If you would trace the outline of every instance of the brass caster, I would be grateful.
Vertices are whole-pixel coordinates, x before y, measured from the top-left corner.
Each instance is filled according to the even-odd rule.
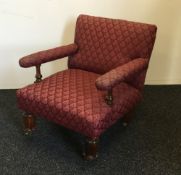
[[[95,156],[91,155],[86,155],[86,153],[83,153],[82,155],[84,160],[89,161],[94,160],[98,158],[98,154],[94,155]]]
[[[124,127],[127,127],[128,125],[128,123],[126,122],[124,122],[122,123]]]
[[[27,130],[24,130],[24,135],[27,136],[32,136],[33,132],[33,131],[29,129],[25,129]]]

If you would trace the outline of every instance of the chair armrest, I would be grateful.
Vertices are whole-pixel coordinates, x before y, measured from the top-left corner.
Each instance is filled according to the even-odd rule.
[[[19,63],[21,67],[30,67],[40,65],[43,63],[44,63],[58,59],[74,54],[77,51],[78,47],[76,44],[71,44],[69,45],[58,47],[51,49],[42,51],[35,53],[32,54],[24,57],[19,60]]]
[[[135,76],[143,70],[147,68],[148,66],[149,60],[144,58],[137,58],[123,65],[116,67],[118,68],[113,69],[110,71],[104,74],[97,78],[95,83],[97,88],[97,89],[102,90],[110,90],[115,86],[121,82],[125,81],[130,78],[130,77]]]

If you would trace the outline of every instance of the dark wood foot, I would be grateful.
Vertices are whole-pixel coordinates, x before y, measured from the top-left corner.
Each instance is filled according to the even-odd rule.
[[[133,117],[133,111],[130,112],[123,117],[122,119],[122,123],[124,127],[127,127],[131,121]]]
[[[93,138],[86,138],[85,147],[83,153],[83,158],[86,160],[92,160],[98,157],[97,151],[98,153],[98,145],[99,139],[97,138],[91,139]]]
[[[27,135],[32,135],[33,130],[35,129],[35,124],[36,126],[35,121],[36,119],[34,118],[36,117],[30,114],[25,114],[23,119],[24,121],[23,120],[24,126],[24,134]]]

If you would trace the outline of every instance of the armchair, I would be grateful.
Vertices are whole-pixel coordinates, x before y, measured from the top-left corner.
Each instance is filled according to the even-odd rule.
[[[151,53],[154,45],[156,34],[156,26],[154,25],[135,22],[84,15],[80,15],[77,20],[74,43],[69,45],[35,53],[20,59],[19,64],[23,67],[36,67],[36,79],[35,83],[17,90],[17,99],[19,108],[27,113],[24,116],[24,130],[26,134],[30,134],[35,127],[35,117],[39,116],[47,119],[67,128],[83,134],[86,138],[86,145],[83,155],[85,159],[90,160],[97,157],[97,147],[100,135],[121,118],[126,121],[126,116],[142,98],[142,91]],[[40,68],[41,64],[68,56],[68,69],[63,71],[58,72],[42,80]]]

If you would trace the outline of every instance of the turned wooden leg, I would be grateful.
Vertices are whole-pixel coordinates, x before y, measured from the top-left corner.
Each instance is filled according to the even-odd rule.
[[[25,114],[23,118],[24,127],[24,131],[25,135],[31,135],[33,130],[35,129],[35,116],[34,116],[30,114]]]
[[[133,117],[133,111],[132,111],[127,114],[122,118],[122,122],[124,127],[127,127],[128,125],[131,121]]]
[[[87,160],[92,160],[98,157],[98,153],[97,155],[98,149],[98,145],[99,139],[97,138],[91,139],[93,138],[86,138],[85,142],[85,146],[83,154],[84,159]]]

